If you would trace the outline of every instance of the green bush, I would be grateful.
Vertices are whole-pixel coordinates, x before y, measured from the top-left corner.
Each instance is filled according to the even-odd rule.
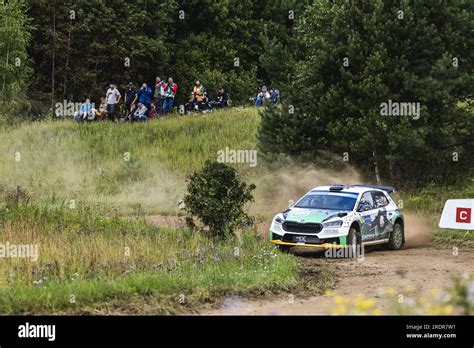
[[[195,229],[197,228],[196,219],[203,225],[202,227],[213,237],[225,238],[232,234],[237,227],[249,222],[252,220],[243,209],[244,205],[248,202],[253,200],[252,192],[255,188],[255,184],[248,185],[237,178],[235,169],[225,164],[211,161],[206,161],[203,168],[192,175],[188,181],[188,195],[184,198],[185,210],[187,214],[186,220],[189,227]]]

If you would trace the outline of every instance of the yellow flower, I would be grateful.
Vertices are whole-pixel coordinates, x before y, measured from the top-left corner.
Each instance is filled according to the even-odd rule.
[[[379,315],[383,314],[382,310],[379,308],[377,308],[372,311],[372,315]]]
[[[411,293],[415,291],[416,287],[412,285],[409,285],[405,287],[405,291],[408,293]]]
[[[375,305],[375,301],[372,299],[365,299],[367,300],[357,301],[356,304],[357,309],[362,310],[366,310],[374,306]]]
[[[451,315],[453,312],[453,307],[450,305],[446,305],[448,306],[443,306],[442,309],[442,314],[445,315]]]
[[[439,295],[440,293],[441,292],[437,289],[430,289],[430,293],[432,297],[435,297]]]
[[[324,294],[325,297],[330,297],[334,295],[334,292],[330,290],[326,290]]]
[[[344,304],[348,302],[345,298],[339,295],[336,295],[334,298],[334,300],[335,304],[340,305]]]
[[[428,307],[427,312],[428,315],[440,315],[441,313],[441,307],[437,305],[432,305]]]
[[[396,293],[395,289],[391,288],[388,288],[386,292],[387,294],[392,296],[396,294]]]

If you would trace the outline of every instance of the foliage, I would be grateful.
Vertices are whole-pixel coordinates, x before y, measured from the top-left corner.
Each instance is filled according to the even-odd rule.
[[[30,22],[25,14],[26,1],[20,0],[12,0],[0,2],[0,77],[0,117],[17,112],[20,107],[25,107],[23,90],[27,83],[27,79],[30,74],[29,59],[27,55],[27,48],[30,42],[30,33],[31,29]]]
[[[376,181],[375,168],[379,171],[382,180],[412,186],[428,182],[453,181],[468,174],[474,160],[474,111],[468,106],[473,92],[472,74],[473,58],[471,31],[474,11],[472,1],[434,3],[429,1],[414,2],[404,1],[399,3],[382,1],[366,2],[329,2],[320,0],[308,7],[299,23],[297,32],[306,58],[297,62],[296,76],[289,95],[282,108],[264,114],[259,136],[262,149],[273,152],[295,154],[309,152],[316,155],[321,151],[331,151],[342,158],[346,153],[349,157],[349,163],[355,165]],[[420,117],[394,116],[382,116],[380,105],[389,101],[420,103]],[[295,114],[289,113],[293,106]]]
[[[305,2],[289,0],[275,2],[244,0],[207,1],[185,0],[146,1],[108,0],[30,0],[28,13],[37,29],[29,51],[35,65],[35,73],[29,89],[30,98],[52,104],[64,100],[78,102],[88,95],[97,101],[112,80],[118,83],[122,89],[129,81],[152,84],[157,76],[164,78],[172,76],[179,85],[178,101],[186,101],[195,81],[199,78],[214,97],[218,87],[225,86],[234,102],[241,103],[256,94],[258,84],[280,84],[287,75],[286,69],[291,62],[293,39],[292,33],[294,20],[288,19],[290,10],[296,11],[295,16],[301,15]]]
[[[15,244],[38,246],[38,260],[34,262],[28,258],[4,258],[0,265],[0,314],[19,314],[98,313],[99,308],[117,306],[116,311],[137,313],[137,308],[142,314],[146,309],[139,305],[129,306],[137,297],[147,301],[157,297],[163,302],[153,312],[162,314],[189,311],[192,307],[191,298],[197,298],[197,305],[230,291],[245,293],[266,290],[279,290],[295,284],[297,280],[296,261],[292,256],[279,253],[261,237],[246,231],[241,239],[234,238],[225,242],[212,240],[184,229],[180,230],[159,228],[140,219],[126,219],[115,216],[107,216],[96,208],[86,207],[72,209],[68,206],[57,208],[47,208],[34,201],[23,199],[3,205],[0,194],[0,240]],[[70,301],[73,293],[75,301]],[[178,300],[184,295],[183,301]]]
[[[237,178],[236,170],[226,164],[213,161],[206,161],[202,169],[191,176],[188,181],[188,194],[184,197],[185,210],[187,214],[187,224],[192,228],[196,228],[195,219],[197,218],[204,226],[208,228],[211,235],[223,239],[230,236],[238,226],[250,222],[250,218],[243,209],[244,205],[248,202],[253,200],[252,192],[255,188],[254,184],[248,185]]]

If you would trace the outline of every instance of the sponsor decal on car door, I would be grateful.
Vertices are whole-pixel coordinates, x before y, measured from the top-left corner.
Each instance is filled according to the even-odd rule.
[[[389,205],[389,201],[383,192],[377,191],[371,191],[372,195],[374,204],[374,208],[377,213],[376,217],[372,223],[372,230],[374,231],[376,240],[380,239],[384,239],[388,238],[388,234],[393,228],[390,218],[392,217],[393,211],[388,211]]]
[[[361,236],[362,242],[374,240],[376,235],[373,233],[372,226],[374,220],[375,220],[377,213],[374,209],[374,204],[372,196],[370,192],[366,192],[362,194],[357,211],[361,214],[364,222],[363,222],[361,230]]]

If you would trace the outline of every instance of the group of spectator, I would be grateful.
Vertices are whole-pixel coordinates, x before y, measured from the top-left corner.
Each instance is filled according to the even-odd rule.
[[[185,113],[202,111],[203,113],[211,111],[214,108],[223,108],[229,106],[229,99],[227,91],[222,87],[219,88],[217,92],[217,100],[211,100],[210,98],[208,89],[204,87],[202,83],[198,80],[195,84],[191,93],[190,98],[184,106],[184,111]]]
[[[254,100],[255,104],[256,107],[260,107],[270,103],[274,105],[278,102],[279,98],[279,91],[275,89],[268,90],[266,86],[263,86],[260,91],[255,98],[251,99]]]
[[[90,121],[97,119],[109,119],[115,122],[122,121],[146,121],[166,114],[172,112],[175,98],[178,90],[178,85],[171,77],[166,81],[157,76],[156,78],[153,89],[144,82],[139,89],[131,82],[127,84],[124,94],[122,111],[119,106],[122,99],[122,95],[115,84],[111,83],[104,96],[101,98],[99,107],[97,109],[91,101],[89,97],[81,105],[79,110],[74,114],[74,119],[79,122],[87,120]],[[229,106],[230,101],[227,91],[222,87],[218,88],[216,100],[211,100],[208,89],[198,80],[193,87],[189,101],[183,105],[183,113],[196,112],[207,112],[211,111],[215,108],[223,108]],[[266,86],[263,86],[255,98],[252,98],[258,108],[268,103],[276,104],[279,98],[279,94],[278,90],[268,90]]]
[[[178,86],[171,77],[166,82],[157,77],[155,83],[155,93],[145,82],[138,90],[132,82],[128,83],[124,95],[124,108],[119,110],[120,101],[122,100],[122,95],[115,84],[111,83],[103,98],[101,96],[101,102],[98,108],[94,107],[89,98],[81,105],[79,111],[74,115],[74,119],[79,122],[86,120],[91,121],[97,119],[109,119],[118,122],[119,118],[123,121],[127,120],[132,121],[144,121],[171,112],[173,108],[174,99],[178,90]]]

